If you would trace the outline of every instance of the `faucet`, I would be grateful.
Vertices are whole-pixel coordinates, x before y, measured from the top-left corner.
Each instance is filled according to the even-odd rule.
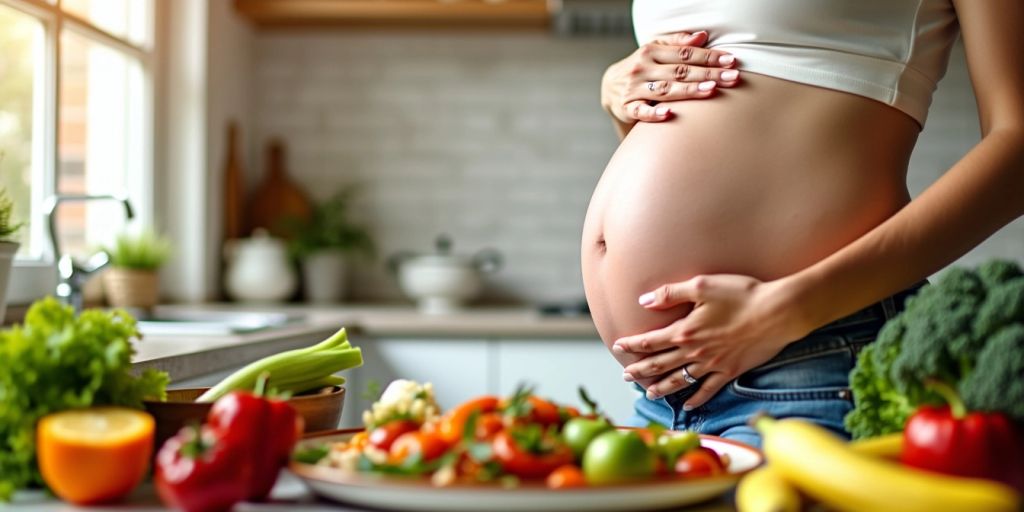
[[[119,195],[53,195],[47,199],[44,205],[45,218],[54,257],[57,261],[57,267],[59,280],[56,289],[56,295],[63,302],[73,307],[76,312],[81,311],[83,303],[82,290],[85,283],[91,276],[108,265],[110,261],[109,256],[105,251],[101,251],[89,258],[85,265],[78,264],[70,254],[61,254],[57,234],[56,218],[54,214],[61,203],[68,202],[113,201],[121,202],[124,207],[126,218],[131,220],[134,216],[133,209],[127,197]]]

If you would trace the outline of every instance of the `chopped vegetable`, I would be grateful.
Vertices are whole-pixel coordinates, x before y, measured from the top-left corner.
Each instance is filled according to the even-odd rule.
[[[0,501],[8,499],[15,490],[31,485],[43,485],[36,463],[35,431],[37,420],[49,413],[98,405],[112,405],[141,409],[143,398],[164,399],[168,377],[166,373],[148,369],[137,376],[131,371],[132,339],[139,337],[134,318],[122,311],[87,310],[76,316],[71,309],[51,297],[34,303],[26,314],[24,325],[0,331]]]
[[[862,351],[850,378],[856,407],[846,418],[846,427],[857,439],[900,431],[918,405],[943,403],[939,395],[925,388],[925,381],[935,379],[954,387],[962,397],[969,410],[1004,413],[1016,421],[1024,421],[1024,344],[1024,272],[1013,262],[994,260],[974,269],[952,268],[932,284],[927,285],[907,301],[905,310],[887,323],[876,340]]]
[[[395,380],[387,387],[379,400],[372,405],[370,410],[363,413],[363,422],[369,430],[394,420],[410,420],[420,425],[428,420],[438,416],[440,410],[435,399],[432,384],[426,383],[421,385],[413,381],[405,380]]]
[[[299,393],[327,385],[341,378],[332,376],[337,372],[361,366],[363,362],[360,348],[350,346],[346,331],[343,327],[325,341],[311,347],[279,353],[254,362],[233,373],[199,397],[196,402],[213,402],[232,391],[239,390],[251,390],[261,374],[266,373],[270,375],[269,385],[279,392]]]

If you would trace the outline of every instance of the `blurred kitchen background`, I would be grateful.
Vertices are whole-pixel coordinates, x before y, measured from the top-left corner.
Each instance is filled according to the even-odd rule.
[[[268,173],[267,143],[278,138],[283,148],[282,169],[314,206],[355,185],[347,210],[350,222],[363,226],[375,245],[374,257],[350,257],[346,301],[352,303],[405,301],[387,260],[399,251],[432,252],[438,235],[448,235],[454,254],[471,255],[487,247],[501,255],[501,270],[485,275],[482,302],[506,304],[574,303],[583,300],[578,254],[581,227],[589,196],[618,140],[599,102],[599,80],[606,66],[636,48],[628,27],[628,0],[458,0],[0,0],[0,183],[13,199],[15,220],[25,222],[9,288],[9,302],[19,305],[54,289],[55,274],[42,215],[48,195],[127,193],[135,209],[135,225],[151,225],[172,241],[173,253],[161,271],[162,299],[169,302],[206,302],[224,300],[224,230],[250,231],[252,203]],[[917,194],[960,158],[979,138],[976,110],[961,47],[957,48],[911,163],[911,190]],[[85,256],[120,231],[124,216],[117,204],[66,204],[56,215],[64,248]],[[1024,222],[1016,221],[966,256],[962,263],[972,264],[996,256],[1024,260]],[[235,210],[243,220],[224,218],[232,196],[250,203]],[[237,145],[230,150],[228,128],[237,125]]]

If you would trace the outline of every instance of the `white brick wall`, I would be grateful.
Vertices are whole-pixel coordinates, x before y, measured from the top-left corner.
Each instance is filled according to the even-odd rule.
[[[288,142],[290,171],[319,200],[343,184],[358,182],[365,186],[358,213],[373,229],[384,257],[400,249],[427,250],[438,233],[451,233],[460,252],[493,246],[506,256],[507,266],[490,282],[491,298],[560,300],[582,298],[578,251],[582,221],[592,188],[617,144],[614,132],[598,104],[598,82],[606,64],[632,50],[633,42],[619,39],[555,39],[547,35],[514,33],[443,35],[428,33],[331,32],[307,33],[268,32],[256,35],[252,81],[254,141],[280,134]],[[916,194],[949,167],[978,139],[974,102],[959,53],[936,98],[929,122],[912,161],[911,186]],[[355,275],[352,296],[361,299],[388,299],[400,295],[380,260],[373,266],[363,265]],[[1018,222],[968,256],[972,262],[991,255],[1018,256],[1024,254],[1024,224]],[[254,177],[263,173],[259,154],[249,172]]]

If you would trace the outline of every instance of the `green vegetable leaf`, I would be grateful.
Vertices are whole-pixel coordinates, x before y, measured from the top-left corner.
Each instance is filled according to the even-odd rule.
[[[15,490],[31,485],[43,485],[35,462],[35,423],[45,415],[53,412],[96,405],[112,405],[142,409],[144,399],[163,400],[169,379],[166,373],[150,370],[135,375],[131,368],[132,340],[138,337],[134,318],[123,311],[86,310],[76,317],[72,309],[49,297],[33,304],[26,315],[24,324],[0,331],[0,500],[7,500]]]
[[[315,464],[328,455],[331,450],[325,445],[316,445],[295,452],[292,457],[294,461],[306,464]]]

